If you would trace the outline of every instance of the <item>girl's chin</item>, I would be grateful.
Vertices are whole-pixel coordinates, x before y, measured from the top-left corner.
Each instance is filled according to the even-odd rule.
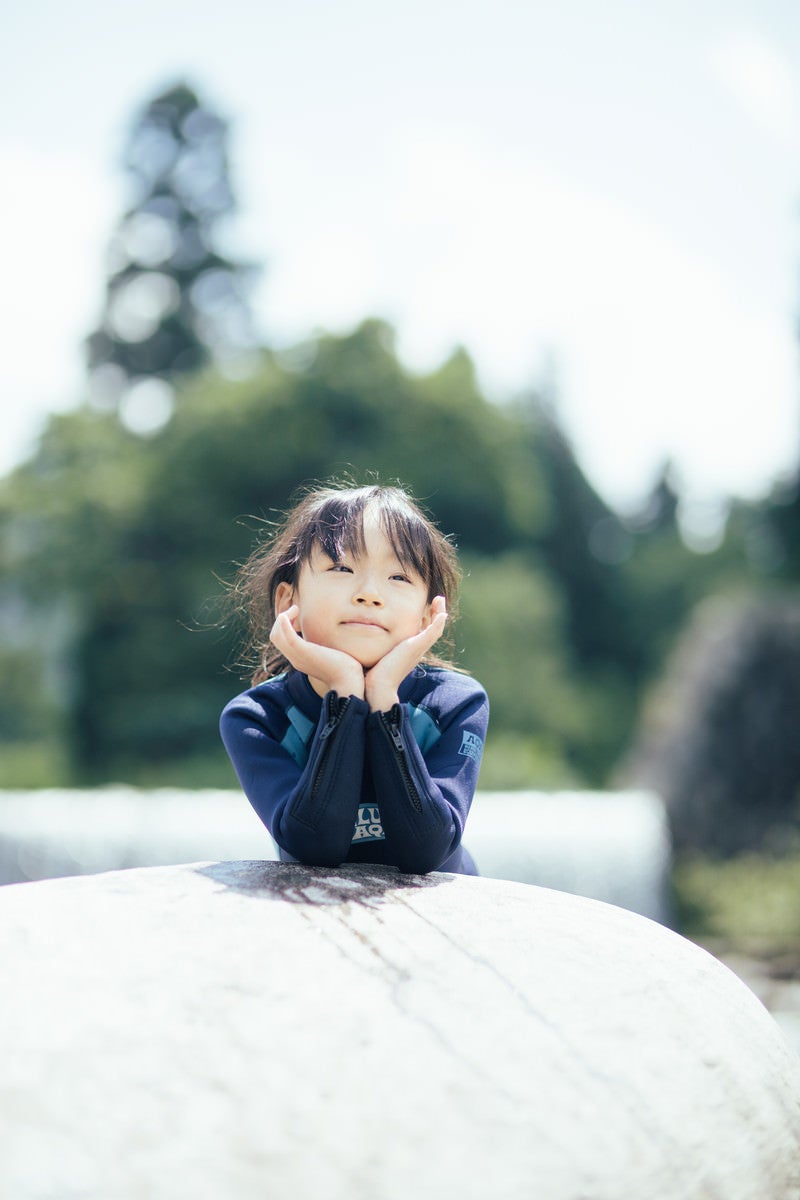
[[[359,663],[365,671],[371,668],[379,661],[382,655],[370,652],[367,648],[360,649],[355,648],[351,645],[344,645],[339,642],[333,643],[318,643],[327,645],[329,648],[340,652]]]
[[[381,659],[378,657],[358,655],[352,655],[359,663],[366,672],[376,665],[376,663]]]

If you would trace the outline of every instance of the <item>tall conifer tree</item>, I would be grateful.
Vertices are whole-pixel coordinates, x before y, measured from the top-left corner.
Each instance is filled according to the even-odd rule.
[[[134,383],[155,378],[167,384],[213,360],[239,355],[253,342],[247,292],[253,268],[233,261],[221,251],[220,235],[235,206],[228,173],[228,125],[183,82],[152,99],[134,120],[123,160],[131,185],[131,200],[111,241],[109,275],[100,326],[88,339],[88,363],[95,398],[113,407]]]

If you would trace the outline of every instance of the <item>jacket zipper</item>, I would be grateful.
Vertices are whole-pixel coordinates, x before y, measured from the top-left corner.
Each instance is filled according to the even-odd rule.
[[[325,697],[326,713],[326,723],[320,733],[319,739],[321,744],[312,784],[310,797],[312,801],[316,798],[320,785],[322,769],[331,744],[330,738],[342,719],[350,703],[350,697],[339,697],[334,693],[330,693]]]
[[[411,775],[399,726],[394,716],[395,708],[389,713],[380,713],[381,724],[388,734],[392,744],[395,759],[408,795],[414,807],[418,813],[422,814],[422,806],[419,794]]]

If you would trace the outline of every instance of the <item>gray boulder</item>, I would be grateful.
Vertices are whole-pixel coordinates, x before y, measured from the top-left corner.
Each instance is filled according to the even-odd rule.
[[[323,1197],[327,1200],[529,1200],[766,1200],[800,1196],[800,1063],[766,1010],[742,982],[708,954],[655,922],[606,904],[523,884],[436,874],[419,878],[376,867],[328,870],[258,861],[152,868],[8,886],[0,891],[0,955],[5,975],[0,1007],[0,1195],[18,1200],[201,1200]]]

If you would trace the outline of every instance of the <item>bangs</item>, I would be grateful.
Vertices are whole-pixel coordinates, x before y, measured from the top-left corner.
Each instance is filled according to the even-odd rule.
[[[407,570],[413,570],[429,587],[435,574],[435,560],[430,532],[425,522],[407,502],[404,495],[396,489],[376,487],[337,492],[321,500],[308,518],[296,547],[297,562],[308,562],[314,549],[318,548],[334,561],[340,561],[346,553],[357,559],[365,553],[364,516],[368,510],[375,510],[380,526],[386,536],[399,563]]]

